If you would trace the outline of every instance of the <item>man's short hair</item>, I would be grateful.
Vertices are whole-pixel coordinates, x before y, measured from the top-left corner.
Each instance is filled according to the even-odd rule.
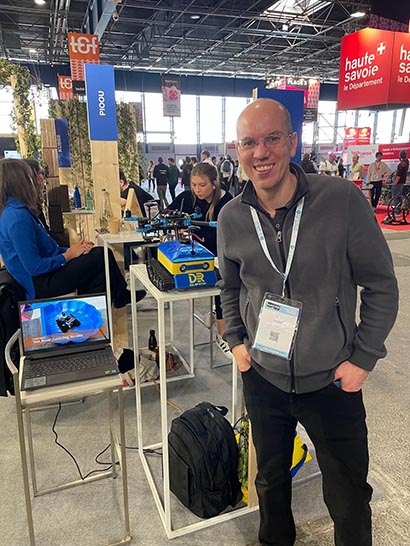
[[[172,158],[168,158],[168,161],[172,163],[174,163],[174,159]]]
[[[383,153],[379,151],[377,152],[376,152],[375,156],[376,158],[384,156],[383,155]]]
[[[126,177],[123,171],[121,170],[119,170],[119,179],[123,181],[126,185],[127,181]]]
[[[406,159],[407,155],[407,151],[404,149],[401,150],[399,155],[400,159]]]
[[[202,155],[208,158],[210,157],[210,152],[206,150],[205,149],[202,153]]]

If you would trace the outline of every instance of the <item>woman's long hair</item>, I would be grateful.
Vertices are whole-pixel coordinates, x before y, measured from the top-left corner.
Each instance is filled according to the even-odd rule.
[[[214,190],[211,202],[208,210],[205,217],[205,221],[209,222],[213,220],[214,210],[217,203],[222,195],[222,191],[219,183],[217,170],[215,166],[207,162],[198,162],[192,170],[191,176],[197,176],[207,181],[209,180],[213,186]],[[193,196],[193,201],[194,207],[197,198],[192,190]]]
[[[7,202],[8,197],[14,197],[26,205],[30,209],[36,212],[38,204],[38,190],[36,181],[34,179],[31,167],[22,160],[16,159],[4,159],[0,161],[0,213],[2,212]]]

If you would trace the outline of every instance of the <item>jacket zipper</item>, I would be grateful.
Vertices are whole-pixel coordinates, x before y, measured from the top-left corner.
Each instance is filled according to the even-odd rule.
[[[347,334],[345,326],[342,319],[341,312],[341,308],[340,301],[338,297],[336,297],[335,300],[335,304],[337,311],[338,317],[343,331],[345,343],[346,345],[347,339]]]
[[[282,224],[282,229],[277,232],[276,242],[279,243],[279,248],[283,266],[285,268],[286,261],[285,256],[284,243],[282,234],[284,226],[286,219],[289,213],[285,215]],[[294,359],[296,347],[295,347],[291,358],[289,362],[291,379],[291,393],[296,393],[295,384]],[[289,279],[287,279],[287,286],[285,286],[285,292],[287,297],[291,298],[290,290],[290,286]]]

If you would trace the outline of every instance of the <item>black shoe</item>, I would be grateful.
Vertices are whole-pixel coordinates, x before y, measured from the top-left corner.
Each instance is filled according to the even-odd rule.
[[[124,296],[115,299],[113,303],[114,308],[122,308],[131,303],[131,295],[130,291],[127,290]],[[138,302],[142,300],[146,295],[146,291],[144,290],[137,290],[136,293],[136,301]]]

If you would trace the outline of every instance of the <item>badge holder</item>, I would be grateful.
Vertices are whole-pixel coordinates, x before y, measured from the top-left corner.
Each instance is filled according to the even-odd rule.
[[[302,308],[302,303],[295,300],[293,300],[270,293],[266,293],[260,309],[253,348],[279,357],[290,361],[292,355],[297,332],[299,325]]]

